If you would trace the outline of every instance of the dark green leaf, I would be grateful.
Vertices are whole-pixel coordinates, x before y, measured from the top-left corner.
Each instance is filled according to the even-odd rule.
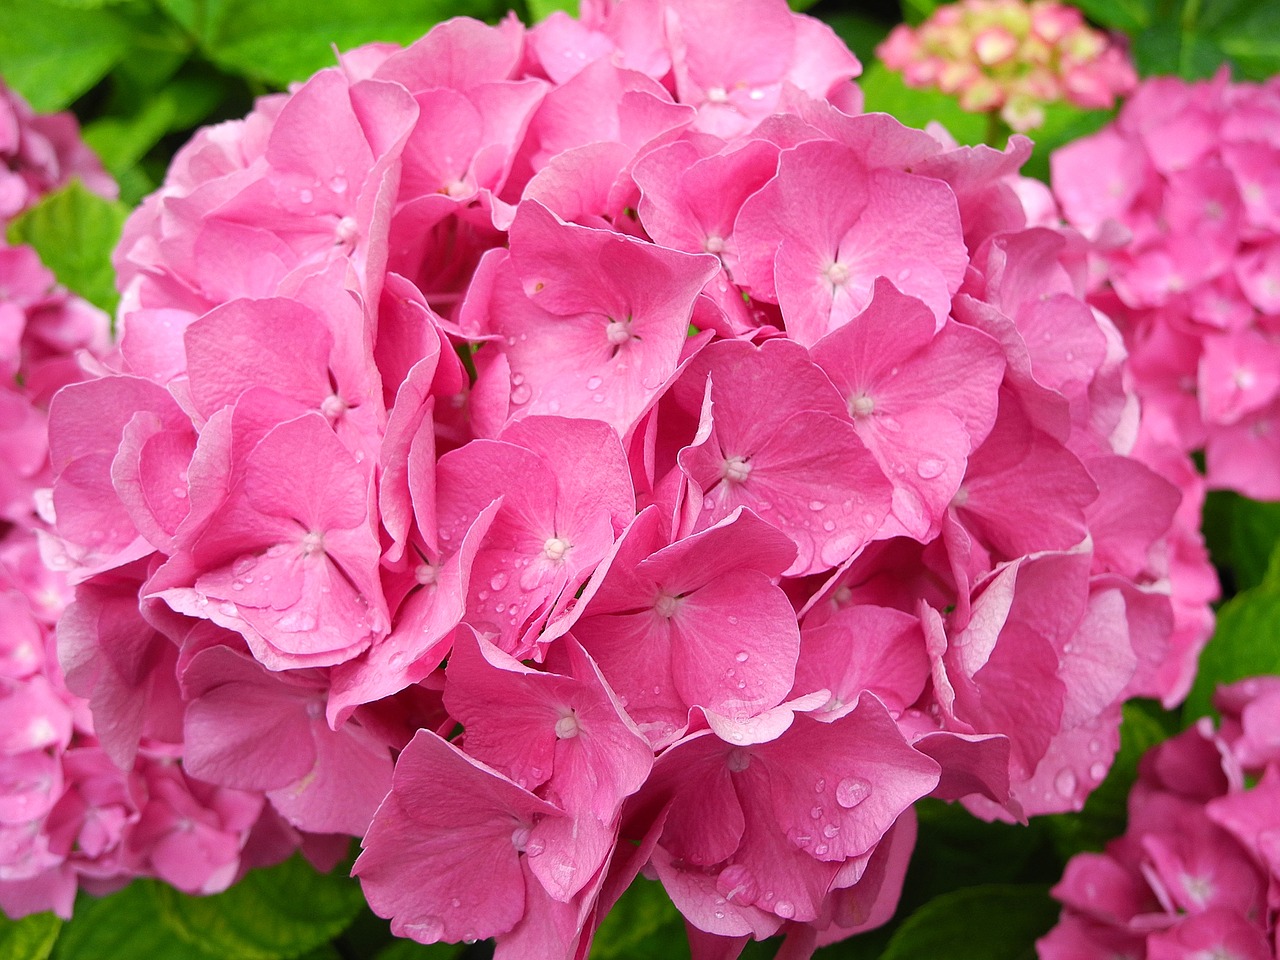
[[[62,925],[62,921],[52,913],[43,913],[31,915],[13,922],[0,913],[0,956],[8,960],[45,960],[50,955]]]
[[[1280,72],[1280,5],[1271,0],[1254,0],[1250,3],[1242,3],[1237,6],[1252,7],[1246,12],[1237,10],[1237,15],[1224,18],[1221,27],[1214,32],[1223,51],[1235,61],[1243,75],[1251,79],[1261,80]]]
[[[1201,655],[1197,678],[1183,709],[1183,716],[1188,722],[1211,711],[1211,697],[1216,686],[1255,675],[1280,673],[1280,548],[1278,548],[1266,576],[1259,585],[1238,594],[1220,608],[1214,635]]]
[[[401,0],[395,3],[373,4],[360,0],[245,0],[163,0],[175,17],[194,33],[206,55],[223,68],[261,82],[279,86],[305,78],[321,68],[335,64],[333,45],[343,50],[375,40],[402,43],[412,42],[441,20],[460,12],[458,0]],[[507,4],[498,0],[474,0],[465,7],[470,16],[496,18],[505,11]]]
[[[793,11],[801,12],[807,10],[816,4],[819,0],[788,0],[788,4]]]
[[[76,181],[65,188],[49,195],[8,225],[8,239],[13,244],[30,244],[63,285],[108,312],[112,313],[118,300],[110,258],[121,232],[126,213],[124,205],[98,197]]]
[[[360,910],[363,900],[357,881],[340,874],[320,874],[298,855],[275,867],[252,871],[225,893],[207,897],[188,897],[167,886],[156,885],[154,892],[162,921],[180,939],[217,955],[238,960],[289,960],[314,949],[339,934]]]
[[[63,109],[101,79],[128,51],[130,40],[129,28],[113,8],[78,10],[50,6],[43,0],[3,0],[0,4],[0,69],[7,83],[25,97],[37,112],[50,112]]]
[[[903,18],[907,23],[914,25],[918,24],[929,17],[940,4],[939,0],[901,0],[901,6]]]
[[[77,901],[73,921],[65,925],[55,947],[52,960],[163,960],[230,960],[215,957],[199,947],[183,942],[161,923],[152,894],[153,881],[139,880],[114,895],[99,899],[83,895]]]
[[[681,915],[671,901],[661,884],[641,877],[636,879],[601,923],[593,942],[590,955],[593,960],[626,960],[637,957],[661,957],[665,960],[680,960],[689,956],[687,940]]]
[[[825,20],[866,66],[874,62],[876,46],[888,35],[891,24],[856,12],[839,12],[827,16]]]
[[[1133,33],[1149,25],[1155,16],[1155,4],[1149,0],[1074,0],[1073,4],[1098,25],[1128,33]]]
[[[987,124],[986,115],[963,111],[954,98],[934,90],[923,90],[907,87],[899,74],[876,62],[870,64],[859,81],[864,93],[866,112],[887,112],[907,126],[922,127],[933,120],[939,122],[961,143],[975,144],[983,142]]]
[[[420,944],[410,940],[399,940],[377,953],[376,960],[452,960],[465,949],[464,945],[441,943],[428,945]]]
[[[882,960],[1028,960],[1035,957],[1035,940],[1050,929],[1058,918],[1059,907],[1048,895],[1048,888],[1043,886],[988,885],[961,889],[936,898],[915,911],[897,930],[882,956]]]

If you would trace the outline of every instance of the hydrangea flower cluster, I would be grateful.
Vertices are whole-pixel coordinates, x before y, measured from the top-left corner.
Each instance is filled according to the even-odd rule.
[[[69,917],[78,886],[102,893],[138,875],[156,876],[190,892],[211,892],[229,885],[250,863],[278,860],[294,847],[289,828],[270,811],[264,824],[262,796],[198,782],[184,774],[173,747],[160,742],[144,744],[136,760],[118,765],[96,738],[89,703],[69,691],[55,651],[54,629],[73,594],[65,575],[42,564],[37,539],[47,533],[36,515],[36,492],[52,483],[47,440],[47,409],[57,389],[88,377],[81,364],[96,365],[110,350],[109,317],[59,286],[32,248],[0,244],[0,709],[5,717],[0,738],[0,909],[11,918],[50,909]],[[16,117],[13,149],[0,186],[7,212],[26,205],[70,170],[110,196],[115,188],[79,140],[72,116],[32,117],[16,95],[0,87],[0,121]],[[256,860],[242,860],[242,849],[256,826]]]
[[[64,186],[74,178],[79,178],[89,190],[112,199],[118,194],[116,182],[105,172],[96,156],[81,139],[78,122],[71,112],[37,115],[20,95],[0,82],[0,223],[6,223],[45,194]]]
[[[1209,717],[1151,751],[1140,763],[1138,781],[1129,798],[1129,829],[1100,853],[1082,853],[1073,858],[1052,894],[1065,905],[1059,924],[1037,944],[1041,960],[1147,956],[1151,960],[1190,960],[1202,957],[1230,957],[1239,960],[1273,960],[1279,953],[1277,920],[1280,908],[1280,677],[1258,677],[1220,688],[1214,701],[1223,718],[1217,730]]]
[[[1262,500],[1280,500],[1280,217],[1280,80],[1264,84],[1232,83],[1225,72],[1208,81],[1189,83],[1173,78],[1148,79],[1108,128],[1056,151],[1052,159],[1053,189],[1065,219],[1097,243],[1096,290],[1090,300],[1116,319],[1126,337],[1134,386],[1143,400],[1149,428],[1183,451],[1204,450],[1208,484]]]
[[[1113,107],[1116,97],[1128,94],[1138,82],[1123,42],[1089,27],[1077,8],[1051,0],[962,0],[937,7],[918,28],[899,23],[876,51],[887,67],[901,72],[908,86],[935,89],[957,96],[963,109],[973,112],[996,113],[1014,131],[1022,132],[1039,127],[1044,121],[1044,105],[1062,100],[1087,110]]]
[[[857,108],[857,61],[826,27],[774,0],[621,0],[537,25],[449,20],[409,47],[365,46],[242,119],[199,132],[128,224],[116,258],[123,289],[121,349],[99,378],[65,388],[53,401],[50,440],[59,560],[78,585],[59,637],[74,688],[89,694],[103,747],[127,759],[141,742],[168,744],[192,777],[259,795],[297,831],[363,837],[357,871],[370,904],[399,934],[425,942],[496,937],[499,957],[584,955],[598,921],[641,869],[662,881],[700,949],[734,956],[747,939],[786,933],[798,955],[887,919],[915,839],[911,803],[930,794],[1006,820],[1079,807],[1110,765],[1125,696],[1182,697],[1195,659],[1169,596],[1179,570],[1198,561],[1169,547],[1179,488],[1129,455],[1139,423],[1118,331],[1082,301],[1083,246],[1075,235],[1030,228],[1011,180],[1030,146],[962,148]]]

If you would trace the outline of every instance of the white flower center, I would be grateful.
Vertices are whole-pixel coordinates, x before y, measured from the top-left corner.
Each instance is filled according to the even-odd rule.
[[[554,536],[547,539],[544,544],[543,551],[545,556],[552,561],[561,561],[571,546],[566,540]]]
[[[751,466],[745,457],[733,456],[728,458],[723,462],[721,472],[722,479],[732,483],[744,483],[748,478],[751,471]]]

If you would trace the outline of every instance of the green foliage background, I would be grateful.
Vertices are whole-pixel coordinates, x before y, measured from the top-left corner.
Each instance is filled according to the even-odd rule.
[[[105,202],[76,185],[52,196],[9,226],[9,240],[33,245],[63,283],[109,311],[116,302],[109,257],[128,209],[159,183],[171,156],[197,126],[245,114],[257,95],[279,90],[334,62],[333,50],[375,40],[409,43],[439,20],[461,13],[494,21],[505,13],[504,0],[305,0],[0,0],[0,74],[41,112],[73,108],[83,121],[86,138],[122,186],[122,203]],[[1169,713],[1146,701],[1126,705],[1121,750],[1111,773],[1080,814],[1046,817],[1023,826],[980,823],[959,808],[928,800],[918,805],[919,839],[896,919],[883,928],[818,952],[829,960],[1017,960],[1034,957],[1034,941],[1055,922],[1058,909],[1047,893],[1071,854],[1098,849],[1124,829],[1126,799],[1141,753],[1210,710],[1214,685],[1256,673],[1280,673],[1280,504],[1259,504],[1229,494],[1213,494],[1206,511],[1206,535],[1228,594],[1194,689],[1183,711]],[[71,924],[46,914],[0,924],[0,959],[21,960],[468,960],[489,955],[489,945],[427,947],[391,938],[387,925],[369,912],[346,866],[322,876],[298,858],[253,874],[219,897],[191,898],[155,882],[141,880],[103,899],[82,896]],[[1261,79],[1280,72],[1280,4],[1272,0],[1075,0],[1096,25],[1128,34],[1140,73],[1202,78],[1226,68],[1238,79]],[[935,9],[935,0],[791,2],[828,21],[863,60],[866,108],[891,113],[912,126],[939,120],[960,142],[978,143],[986,132],[985,118],[964,112],[943,94],[912,90],[874,61],[874,48],[898,19],[916,23]],[[683,923],[657,883],[640,879],[605,920],[591,955],[598,960],[687,957]],[[1103,126],[1112,113],[1053,106],[1026,172],[1046,179],[1051,149]],[[527,22],[576,7],[576,0],[516,0],[516,13]],[[748,944],[746,958],[771,957],[777,944]]]

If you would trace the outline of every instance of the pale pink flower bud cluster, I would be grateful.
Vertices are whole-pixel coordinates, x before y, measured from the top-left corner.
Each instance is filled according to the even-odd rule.
[[[1128,830],[1099,853],[1082,853],[1073,858],[1052,894],[1065,905],[1058,925],[1037,944],[1041,960],[1081,960],[1126,957],[1172,960],[1227,957],[1237,960],[1273,960],[1280,952],[1280,736],[1280,677],[1257,677],[1219,688],[1214,701],[1223,718],[1217,729],[1209,718],[1151,750],[1139,764],[1139,777],[1128,799]]]
[[[110,349],[109,317],[59,286],[32,248],[0,244],[0,900],[0,909],[11,918],[49,909],[69,917],[78,888],[104,893],[138,875],[157,876],[190,892],[211,892],[229,885],[251,863],[284,857],[297,843],[273,811],[263,820],[263,797],[196,782],[182,771],[173,748],[149,740],[122,769],[103,748],[94,733],[90,703],[69,691],[55,652],[54,629],[73,595],[65,574],[43,565],[36,540],[47,533],[36,513],[36,492],[54,480],[48,457],[47,409],[56,390],[86,378]],[[29,204],[71,171],[84,176],[93,188],[111,194],[115,189],[79,139],[70,116],[33,117],[16,96],[0,87],[0,132],[6,129],[4,109],[16,118],[16,147],[0,173],[0,197],[11,203],[0,212],[0,231],[11,213]],[[245,861],[241,852],[259,821],[258,861]]]
[[[407,48],[364,47],[243,119],[204,130],[178,154],[164,185],[130,219],[116,257],[123,288],[121,353],[113,369],[56,395],[49,437],[60,560],[78,584],[59,636],[72,687],[91,696],[103,747],[128,761],[141,741],[168,743],[192,777],[259,795],[296,830],[363,837],[358,873],[369,901],[398,934],[426,942],[496,937],[499,957],[584,956],[599,920],[640,871],[661,880],[703,952],[734,956],[746,939],[786,934],[796,957],[889,917],[915,840],[911,803],[930,794],[1006,820],[1079,807],[1110,766],[1125,696],[1182,697],[1196,650],[1176,638],[1172,571],[1189,560],[1169,549],[1179,489],[1129,455],[1139,427],[1118,331],[1083,302],[1080,237],[1027,224],[1010,178],[1031,146],[962,148],[856,108],[857,62],[826,27],[774,0],[624,0],[525,27],[452,19]]]
[[[1280,500],[1280,81],[1264,84],[1232,83],[1224,72],[1212,80],[1190,83],[1169,77],[1147,80],[1109,128],[1057,150],[1052,159],[1053,189],[1065,219],[1095,242],[1093,303],[1114,317],[1126,337],[1133,383],[1143,401],[1149,428],[1184,451],[1204,450],[1208,485],[1262,500]]]
[[[910,87],[935,88],[956,96],[965,111],[997,113],[1012,130],[1021,132],[1039,127],[1044,121],[1044,105],[1063,101],[1085,109],[1104,109],[1132,90],[1138,81],[1123,42],[1089,27],[1077,8],[1052,0],[964,0],[939,6],[918,28],[899,23],[876,51],[887,67],[900,72]]]
[[[23,98],[0,81],[0,222],[6,222],[33,204],[40,196],[64,186],[77,177],[93,192],[113,198],[117,195],[117,184],[103,169],[97,157],[81,138],[78,122],[70,112],[51,114],[35,114]]]

